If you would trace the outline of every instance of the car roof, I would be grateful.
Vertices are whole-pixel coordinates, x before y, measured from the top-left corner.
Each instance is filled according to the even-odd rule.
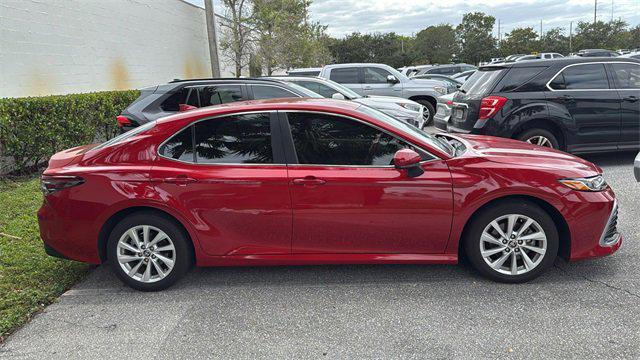
[[[527,60],[516,62],[509,62],[487,65],[481,67],[481,68],[502,67],[504,68],[509,67],[529,67],[539,65],[549,66],[558,65],[563,66],[580,63],[621,62],[619,61],[628,62],[636,62],[640,63],[638,60],[626,58],[620,59],[617,57],[589,57],[585,58],[581,57],[563,57],[565,58],[545,59],[546,60],[538,59]]]
[[[273,99],[252,100],[233,102],[200,108],[172,115],[159,119],[157,123],[163,123],[181,119],[195,117],[199,118],[239,112],[254,111],[285,110],[305,110],[310,111],[314,110],[333,111],[338,113],[346,111],[348,112],[355,110],[362,105],[356,102],[341,100],[322,98],[279,98]]]
[[[320,76],[290,76],[280,75],[278,76],[272,76],[267,78],[272,79],[274,79],[285,82],[294,80],[298,81],[307,80],[314,80],[318,82],[325,82],[328,80],[327,79],[319,77]]]
[[[232,82],[244,83],[267,82],[278,82],[274,79],[260,78],[251,77],[247,78],[235,78],[206,78],[184,79],[175,79],[169,82],[169,84],[173,84],[182,83],[180,84],[189,83],[216,83],[223,82],[227,83]]]

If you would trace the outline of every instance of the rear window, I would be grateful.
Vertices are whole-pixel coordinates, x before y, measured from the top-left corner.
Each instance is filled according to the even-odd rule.
[[[547,67],[512,67],[508,72],[502,79],[496,87],[497,92],[507,92],[516,90],[520,88],[531,80],[543,71]]]
[[[500,78],[507,69],[501,68],[485,68],[477,71],[467,79],[461,87],[460,91],[467,94],[478,95],[486,94]]]
[[[156,121],[152,121],[119,135],[93,148],[93,150],[99,149],[113,145],[121,142],[134,136],[144,132],[152,128],[156,125]]]

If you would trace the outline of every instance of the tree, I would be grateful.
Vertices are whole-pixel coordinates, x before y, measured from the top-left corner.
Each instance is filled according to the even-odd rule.
[[[464,13],[462,21],[456,28],[456,37],[459,49],[459,60],[466,62],[476,64],[482,61],[490,59],[496,52],[496,41],[492,34],[493,27],[496,19],[481,12]]]
[[[453,56],[456,52],[456,41],[454,28],[448,24],[442,24],[434,26],[430,26],[420,31],[416,36],[414,49],[417,57],[424,62],[433,64],[438,63],[447,63],[451,62]]]
[[[342,39],[333,40],[329,48],[336,62],[340,63],[361,62],[372,62],[383,63],[395,67],[399,67],[411,64],[416,60],[414,54],[411,49],[413,40],[407,37],[398,35],[392,32],[388,33],[362,34],[355,32]]]
[[[254,9],[251,21],[257,34],[258,52],[266,71],[267,75],[271,75],[274,69],[319,65],[324,65],[330,58],[326,45],[326,26],[309,22],[308,9],[312,1],[307,0],[254,0]]]
[[[567,54],[570,52],[569,45],[569,41],[568,37],[564,33],[564,28],[557,27],[546,31],[541,40],[540,47],[538,51],[543,52],[555,52],[563,54]]]
[[[500,42],[500,51],[503,57],[513,54],[528,54],[533,52],[540,51],[540,47],[538,39],[538,35],[531,26],[526,28],[516,28],[506,35],[505,39]]]
[[[598,21],[594,23],[590,22],[579,22],[576,31],[573,41],[575,45],[574,48],[577,49],[598,48],[613,49],[625,48],[629,46],[624,40],[628,36],[627,27],[627,23],[621,20],[615,20],[607,23],[602,21]]]
[[[251,10],[251,0],[221,0],[225,8],[225,17],[229,20],[219,22],[222,29],[221,49],[226,60],[235,67],[235,76],[240,77],[244,68],[248,66],[253,43],[252,30],[248,25],[252,15]]]

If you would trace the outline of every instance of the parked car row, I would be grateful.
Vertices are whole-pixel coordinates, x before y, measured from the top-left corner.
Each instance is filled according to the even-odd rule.
[[[480,134],[512,138],[574,153],[639,149],[640,142],[640,61],[633,59],[576,57],[538,61],[527,61],[495,64],[482,67],[465,82],[455,94],[439,98],[438,109],[434,119],[435,128],[449,132]]]

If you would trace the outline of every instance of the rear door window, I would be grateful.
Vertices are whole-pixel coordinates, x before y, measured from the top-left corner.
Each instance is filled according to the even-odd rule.
[[[300,97],[300,96],[290,91],[276,86],[266,85],[252,85],[253,93],[253,99],[264,99],[283,98]]]
[[[200,107],[215,105],[244,100],[246,100],[242,94],[242,90],[240,85],[217,85],[213,86],[207,86],[201,87],[199,92],[200,102]]]
[[[566,68],[549,83],[549,87],[554,90],[585,90],[608,89],[609,85],[606,74],[604,64],[579,64],[581,65],[570,66]]]
[[[337,68],[331,69],[330,76],[330,80],[340,83],[352,84],[355,83],[360,83],[359,78],[359,69],[354,67],[350,68]]]
[[[274,162],[272,148],[270,118],[269,113],[256,113],[254,114],[244,114],[212,119],[199,122],[194,125],[194,130],[196,162],[206,164],[270,164]]]
[[[618,89],[640,89],[640,64],[624,63],[612,63],[611,66],[613,71],[614,77],[615,82]]]

